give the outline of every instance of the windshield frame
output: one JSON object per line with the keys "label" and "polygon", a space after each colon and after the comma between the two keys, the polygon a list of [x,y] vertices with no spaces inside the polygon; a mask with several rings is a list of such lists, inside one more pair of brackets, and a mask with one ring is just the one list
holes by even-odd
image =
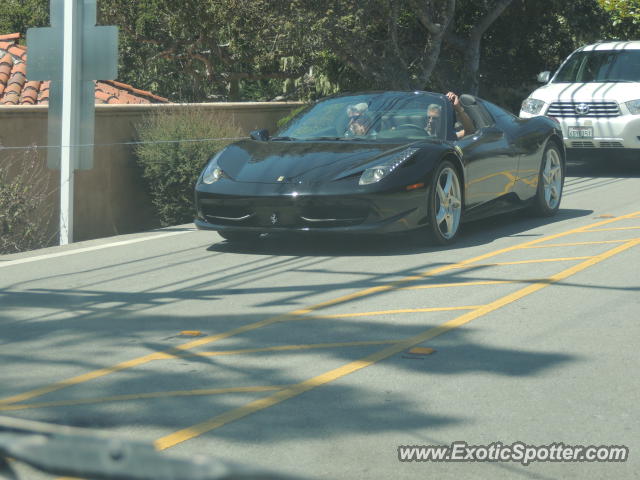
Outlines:
{"label": "windshield frame", "polygon": [[[390,142],[403,143],[424,140],[447,140],[453,127],[452,111],[449,107],[450,102],[440,93],[420,91],[407,92],[403,91],[388,91],[386,92],[365,92],[327,97],[302,110],[278,130],[271,139],[277,141],[362,141],[386,143]],[[369,117],[367,134],[350,134],[345,130],[353,122],[353,107],[362,109]],[[429,135],[426,130],[429,109],[434,103],[440,107],[440,118],[435,134]],[[302,134],[315,119],[327,122],[326,128],[320,128],[311,134]],[[391,124],[407,117],[406,127]],[[423,118],[425,125],[420,125]],[[408,125],[414,125],[411,129]]]}

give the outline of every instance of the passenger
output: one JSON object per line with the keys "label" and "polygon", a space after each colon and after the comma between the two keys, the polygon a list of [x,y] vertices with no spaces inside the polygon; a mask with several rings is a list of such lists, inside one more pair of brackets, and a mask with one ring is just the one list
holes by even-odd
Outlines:
{"label": "passenger", "polygon": [[446,95],[449,100],[453,105],[454,110],[456,114],[456,118],[459,123],[462,124],[462,129],[456,132],[457,138],[459,139],[467,135],[474,133],[475,129],[474,124],[469,115],[465,112],[463,107],[459,100],[459,98],[456,94],[452,92],[448,92]]}
{"label": "passenger", "polygon": [[362,136],[367,134],[371,126],[368,118],[367,117],[367,112],[368,106],[365,102],[354,105],[347,106],[347,115],[349,118],[349,122],[346,129],[345,136]]}

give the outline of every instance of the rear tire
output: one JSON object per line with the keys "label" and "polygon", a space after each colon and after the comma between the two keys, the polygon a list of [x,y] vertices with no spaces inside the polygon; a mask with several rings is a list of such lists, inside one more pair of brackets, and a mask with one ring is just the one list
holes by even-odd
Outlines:
{"label": "rear tire", "polygon": [[565,165],[560,150],[555,144],[550,142],[546,147],[543,155],[538,180],[537,191],[531,211],[534,215],[539,216],[546,217],[555,215],[559,208],[562,197],[565,174]]}
{"label": "rear tire", "polygon": [[434,173],[429,193],[428,204],[429,229],[430,235],[434,242],[440,245],[448,245],[454,243],[458,234],[462,216],[463,195],[458,171],[452,162],[445,160],[439,164]]}

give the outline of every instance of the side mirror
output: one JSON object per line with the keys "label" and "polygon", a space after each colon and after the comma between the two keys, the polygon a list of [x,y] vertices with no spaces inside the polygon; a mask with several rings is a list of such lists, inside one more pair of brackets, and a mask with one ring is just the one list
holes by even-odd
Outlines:
{"label": "side mirror", "polygon": [[267,129],[261,129],[259,130],[255,130],[250,132],[250,138],[257,141],[268,141],[270,137],[269,132]]}
{"label": "side mirror", "polygon": [[537,75],[537,81],[540,83],[544,83],[544,84],[548,83],[551,77],[551,72],[549,71],[545,71],[540,73]]}

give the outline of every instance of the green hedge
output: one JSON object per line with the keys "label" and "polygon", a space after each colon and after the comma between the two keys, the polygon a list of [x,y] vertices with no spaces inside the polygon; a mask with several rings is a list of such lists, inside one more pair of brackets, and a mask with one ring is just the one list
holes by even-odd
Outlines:
{"label": "green hedge", "polygon": [[240,128],[215,113],[206,111],[193,107],[175,111],[169,110],[147,117],[137,128],[139,141],[143,142],[136,146],[135,153],[161,224],[167,226],[192,222],[195,215],[193,203],[195,183],[201,171],[212,156],[222,148],[236,139],[244,136]]}
{"label": "green hedge", "polygon": [[49,180],[50,176],[35,150],[28,150],[23,153],[10,157],[4,155],[0,161],[0,254],[9,254],[51,246],[54,242],[57,234],[52,232],[53,213],[55,201],[55,189]]}

